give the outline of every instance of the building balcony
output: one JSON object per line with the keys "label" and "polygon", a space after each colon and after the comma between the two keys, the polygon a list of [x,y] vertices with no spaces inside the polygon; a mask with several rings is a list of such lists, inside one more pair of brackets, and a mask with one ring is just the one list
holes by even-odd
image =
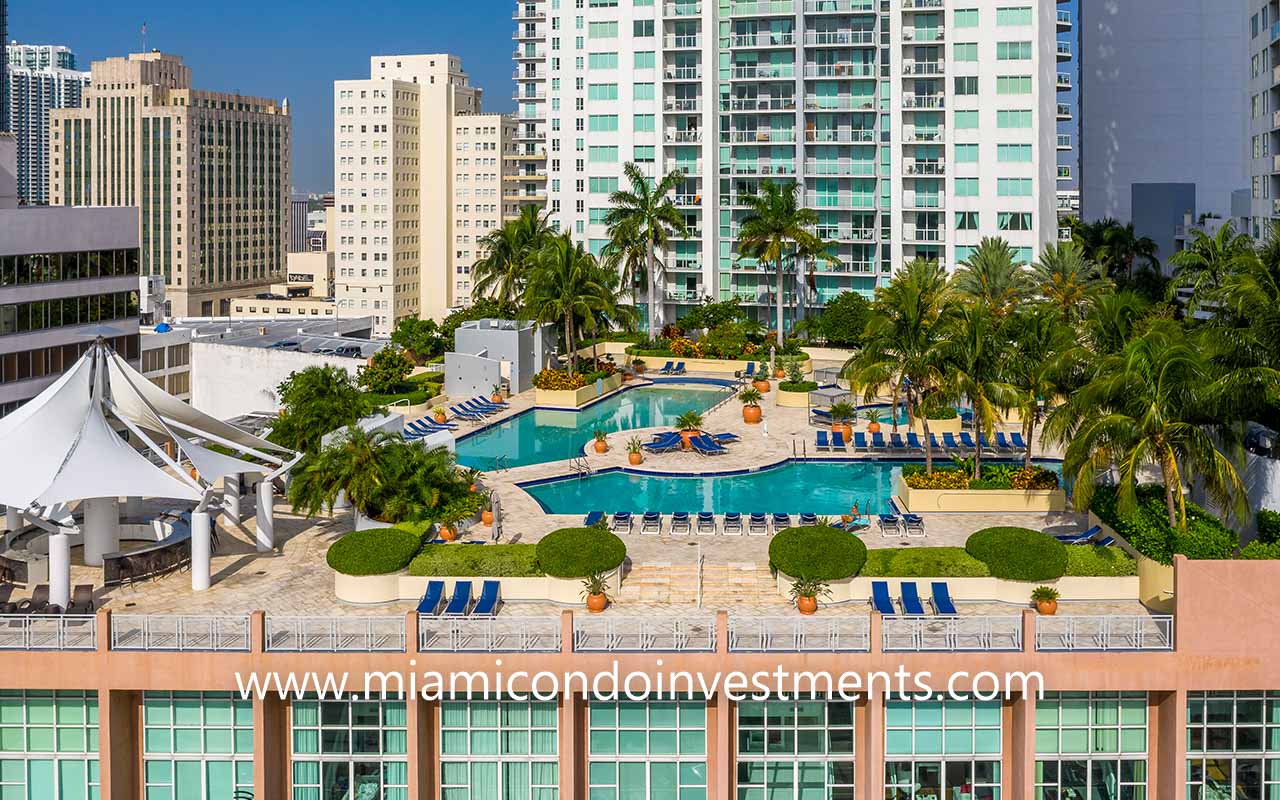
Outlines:
{"label": "building balcony", "polygon": [[663,102],[663,110],[668,112],[679,113],[693,113],[700,112],[702,106],[700,98],[666,98]]}
{"label": "building balcony", "polygon": [[513,59],[517,61],[538,61],[545,60],[546,56],[546,50],[533,48],[529,49],[523,48],[517,48],[513,53]]}
{"label": "building balcony", "polygon": [[795,34],[790,32],[776,32],[765,31],[754,33],[732,35],[721,41],[726,47],[745,49],[763,49],[777,47],[792,47],[795,43]]}
{"label": "building balcony", "polygon": [[820,112],[825,111],[868,111],[876,109],[876,100],[874,96],[828,96],[806,95],[805,100],[805,110]]}
{"label": "building balcony", "polygon": [[539,5],[532,4],[522,6],[518,4],[516,10],[513,12],[512,19],[518,22],[532,22],[545,21],[546,17],[546,11]]}
{"label": "building balcony", "polygon": [[902,41],[910,43],[926,43],[941,42],[945,40],[945,29],[942,25],[935,28],[903,28],[902,33]]}
{"label": "building balcony", "polygon": [[1059,10],[1056,14],[1056,23],[1058,32],[1067,32],[1072,30],[1073,26],[1072,18],[1069,11],[1063,10]]}
{"label": "building balcony", "polygon": [[736,112],[740,113],[751,112],[795,111],[796,101],[794,97],[758,97],[754,98],[731,98],[720,101],[720,111]]}
{"label": "building balcony", "polygon": [[876,46],[878,42],[878,33],[873,30],[855,30],[813,31],[805,31],[804,42],[807,46]]}
{"label": "building balcony", "polygon": [[877,162],[870,160],[863,160],[844,158],[834,159],[805,159],[805,174],[809,176],[871,177],[875,177]]}
{"label": "building balcony", "polygon": [[792,129],[759,129],[755,130],[735,130],[721,131],[720,138],[721,143],[740,144],[787,144],[796,142],[796,132]]}
{"label": "building balcony", "polygon": [[513,80],[518,82],[539,81],[545,81],[547,77],[545,70],[526,70],[516,69],[513,74]]}
{"label": "building balcony", "polygon": [[1057,168],[1057,180],[1062,181],[1069,181],[1072,177],[1071,167],[1066,165],[1059,165]]}
{"label": "building balcony", "polygon": [[664,16],[669,17],[681,17],[696,16],[701,13],[702,7],[700,2],[670,2],[663,4]]}
{"label": "building balcony", "polygon": [[545,203],[547,199],[547,192],[544,190],[512,190],[504,189],[503,194],[503,200],[511,202],[541,202]]}
{"label": "building balcony", "polygon": [[828,192],[806,191],[805,200],[807,207],[817,210],[828,209],[874,209],[876,205],[876,195],[850,192]]}
{"label": "building balcony", "polygon": [[544,182],[549,178],[545,173],[533,172],[520,172],[516,173],[510,173],[502,175],[502,180],[510,183],[529,182]]}
{"label": "building balcony", "polygon": [[823,239],[840,242],[861,243],[874,243],[877,239],[877,231],[873,228],[856,227],[852,225],[818,225],[815,230],[816,234]]}
{"label": "building balcony", "polygon": [[1072,111],[1069,104],[1057,104],[1057,121],[1068,121],[1072,119]]}
{"label": "building balcony", "polygon": [[787,16],[793,16],[795,12],[795,0],[738,0],[730,5],[729,17]]}
{"label": "building balcony", "polygon": [[810,79],[871,78],[876,77],[876,65],[872,63],[865,63],[843,62],[845,63],[821,64],[805,64],[804,71],[805,77]]}
{"label": "building balcony", "polygon": [[940,242],[944,240],[944,231],[936,229],[920,229],[913,225],[904,225],[902,231],[903,240],[907,242],[934,243]]}
{"label": "building balcony", "polygon": [[516,134],[513,136],[513,140],[518,142],[527,143],[545,142],[547,138],[545,132],[540,130],[528,131],[517,130]]}
{"label": "building balcony", "polygon": [[906,159],[903,163],[903,175],[907,177],[928,177],[941,176],[946,175],[945,162],[940,160],[932,161],[919,161],[912,159]]}
{"label": "building balcony", "polygon": [[1057,238],[1059,242],[1069,242],[1073,241],[1073,234],[1070,228],[1059,228],[1057,234]]}
{"label": "building balcony", "polygon": [[1272,125],[1273,129],[1280,129],[1280,110],[1273,112],[1273,120]]}
{"label": "building balcony", "polygon": [[914,192],[905,192],[904,197],[903,206],[905,209],[930,211],[934,210],[945,209],[945,198],[940,194],[918,194]]}
{"label": "building balcony", "polygon": [[1058,91],[1071,91],[1073,84],[1071,74],[1059,72],[1056,76],[1056,87]]}
{"label": "building balcony", "polygon": [[731,68],[730,79],[737,80],[767,81],[772,80],[792,80],[795,76],[795,69],[793,64],[759,64],[747,66],[736,66]]}
{"label": "building balcony", "polygon": [[805,130],[805,141],[809,143],[834,144],[848,144],[871,143],[876,140],[877,134],[876,130],[863,129],[839,128],[815,129]]}
{"label": "building balcony", "polygon": [[749,161],[742,159],[732,159],[727,163],[720,163],[719,174],[724,175],[749,176],[755,175],[766,176],[794,176],[796,172],[795,162],[763,162]]}
{"label": "building balcony", "polygon": [[701,202],[702,198],[700,194],[676,194],[673,198],[674,205],[681,208],[699,208],[702,204]]}
{"label": "building balcony", "polygon": [[908,125],[903,132],[903,141],[908,144],[921,143],[942,143],[945,139],[945,129],[941,126],[934,128],[923,128],[919,129]]}
{"label": "building balcony", "polygon": [[539,41],[545,38],[545,34],[535,29],[531,26],[518,26],[513,33],[512,39],[519,42],[528,41]]}
{"label": "building balcony", "polygon": [[698,49],[700,45],[701,36],[697,34],[689,34],[679,35],[669,34],[664,37],[664,48],[669,50],[678,49]]}
{"label": "building balcony", "polygon": [[664,160],[664,172],[669,173],[675,171],[679,171],[686,175],[700,175],[702,171],[702,159],[696,159],[691,161],[682,159],[668,158]]}
{"label": "building balcony", "polygon": [[904,76],[943,76],[945,73],[945,62],[939,61],[909,62],[903,62],[902,72]]}
{"label": "building balcony", "polygon": [[1068,151],[1072,149],[1072,139],[1070,134],[1063,134],[1057,134],[1056,145],[1057,150],[1062,151]]}
{"label": "building balcony", "polygon": [[901,7],[902,11],[928,11],[942,9],[945,5],[944,0],[902,0]]}
{"label": "building balcony", "polygon": [[664,70],[664,77],[670,81],[693,81],[700,80],[702,75],[702,71],[700,66],[681,66],[677,67],[666,67]]}
{"label": "building balcony", "polygon": [[518,89],[513,95],[513,99],[517,101],[526,101],[545,100],[547,96],[547,91],[543,88],[538,88],[532,91],[526,90],[522,91]]}
{"label": "building balcony", "polygon": [[503,154],[504,160],[513,161],[526,161],[533,160],[546,161],[547,154],[544,148],[536,148],[534,152],[511,152]]}
{"label": "building balcony", "polygon": [[1272,156],[1273,160],[1273,165],[1272,169],[1273,173],[1280,173],[1280,155]]}
{"label": "building balcony", "polygon": [[909,94],[902,97],[902,108],[908,110],[927,109],[943,109],[945,106],[945,96],[941,94],[933,95],[925,95]]}
{"label": "building balcony", "polygon": [[1062,41],[1058,41],[1056,44],[1056,54],[1058,62],[1070,61],[1072,57],[1072,48],[1070,42]]}
{"label": "building balcony", "polygon": [[667,289],[665,293],[666,300],[670,302],[685,303],[700,303],[704,295],[701,289],[687,290],[671,289]]}
{"label": "building balcony", "polygon": [[860,13],[871,14],[877,13],[879,5],[878,0],[804,0],[804,13],[809,14],[856,14]]}
{"label": "building balcony", "polygon": [[665,143],[686,144],[698,143],[702,141],[702,134],[701,130],[697,130],[665,129],[663,138]]}

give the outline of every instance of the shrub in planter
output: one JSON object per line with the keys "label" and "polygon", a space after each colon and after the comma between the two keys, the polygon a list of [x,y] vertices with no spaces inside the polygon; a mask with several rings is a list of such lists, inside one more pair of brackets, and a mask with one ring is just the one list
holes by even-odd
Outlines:
{"label": "shrub in planter", "polygon": [[605,576],[601,573],[595,573],[587,577],[583,582],[583,588],[581,594],[585,601],[588,609],[591,613],[599,613],[604,611],[610,600],[607,592],[608,584]]}
{"label": "shrub in planter", "polygon": [[818,597],[829,597],[831,593],[826,582],[811,578],[796,578],[790,588],[790,595],[800,613],[808,615],[816,612]]}
{"label": "shrub in planter", "polygon": [[546,369],[534,375],[532,382],[535,388],[549,391],[574,390],[587,386],[587,380],[585,376],[579,373],[571,373],[566,370],[554,369]]}
{"label": "shrub in planter", "polygon": [[1220,520],[1190,501],[1186,501],[1187,523],[1185,531],[1169,526],[1163,487],[1155,484],[1145,484],[1136,488],[1137,506],[1130,514],[1120,514],[1116,487],[1097,487],[1091,501],[1090,510],[1128,542],[1140,553],[1163,564],[1171,564],[1173,555],[1178,552],[1192,559],[1231,559],[1239,547],[1239,535],[1226,527]]}
{"label": "shrub in planter", "polygon": [[536,545],[523,543],[506,544],[488,544],[482,547],[474,547],[455,545],[425,545],[409,566],[409,574],[415,576],[450,577],[539,577],[544,574],[538,566]]}
{"label": "shrub in planter", "polygon": [[1059,476],[1055,472],[1035,465],[1028,467],[1024,467],[1014,472],[1010,477],[1010,488],[1020,490],[1050,490],[1059,488]]}
{"label": "shrub in planter", "polygon": [[867,560],[867,549],[864,543],[846,531],[825,527],[808,526],[788,529],[772,537],[769,547],[770,568],[791,577],[823,581],[841,580],[858,574]]}
{"label": "shrub in planter", "polygon": [[564,578],[582,578],[599,573],[609,573],[621,565],[626,555],[626,547],[622,540],[612,533],[593,528],[566,528],[551,532],[537,543],[537,556],[539,567],[550,576]]}
{"label": "shrub in planter", "polygon": [[1255,517],[1258,541],[1268,544],[1280,542],[1280,512],[1268,509],[1258,509]]}
{"label": "shrub in planter", "polygon": [[970,473],[964,469],[948,468],[935,468],[932,473],[926,473],[922,465],[908,465],[903,467],[902,473],[904,481],[910,488],[925,490],[947,490],[966,489],[970,487]]}
{"label": "shrub in planter", "polygon": [[818,390],[818,384],[814,381],[807,381],[803,380],[795,381],[786,380],[781,382],[778,387],[780,391],[789,392],[809,392]]}
{"label": "shrub in planter", "polygon": [[1032,581],[1056,580],[1066,574],[1067,562],[1067,547],[1053,537],[1041,532],[1025,528],[1011,527],[994,527],[977,531],[968,538],[965,548],[969,554],[986,564],[992,576],[1009,580]]}
{"label": "shrub in planter", "polygon": [[1068,557],[1066,575],[1081,577],[1115,577],[1136,575],[1137,569],[1135,560],[1118,547],[1103,547],[1083,545],[1075,545],[1066,547]]}
{"label": "shrub in planter", "polygon": [[408,566],[422,547],[422,532],[399,527],[394,527],[351,532],[345,535],[333,543],[327,551],[326,560],[329,567],[342,574],[356,576],[379,575],[397,572]]}
{"label": "shrub in planter", "polygon": [[959,547],[913,547],[909,548],[878,548],[868,551],[867,562],[859,574],[864,577],[920,578],[985,577],[991,574],[984,563],[978,560]]}
{"label": "shrub in planter", "polygon": [[921,413],[929,420],[936,420],[941,421],[954,419],[958,417],[958,412],[954,407],[941,405],[923,409]]}
{"label": "shrub in planter", "polygon": [[759,404],[762,398],[761,392],[753,386],[743,389],[738,396],[743,405],[743,419],[745,424],[758,424],[762,418],[762,412]]}
{"label": "shrub in planter", "polygon": [[1055,615],[1057,609],[1059,594],[1057,590],[1048,586],[1038,586],[1031,592],[1031,599],[1040,614],[1045,615]]}

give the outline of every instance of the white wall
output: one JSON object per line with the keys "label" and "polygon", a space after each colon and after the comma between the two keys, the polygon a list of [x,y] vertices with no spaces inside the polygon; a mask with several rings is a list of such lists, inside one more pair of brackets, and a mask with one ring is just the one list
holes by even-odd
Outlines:
{"label": "white wall", "polygon": [[365,363],[361,360],[295,352],[194,341],[191,346],[191,370],[192,406],[219,419],[255,412],[274,412],[280,410],[276,388],[290,373],[314,366],[330,365],[345,369],[355,378],[358,367]]}

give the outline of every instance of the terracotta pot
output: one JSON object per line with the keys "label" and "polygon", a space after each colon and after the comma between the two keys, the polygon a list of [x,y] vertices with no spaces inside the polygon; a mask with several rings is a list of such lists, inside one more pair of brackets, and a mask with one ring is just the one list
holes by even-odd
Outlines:
{"label": "terracotta pot", "polygon": [[832,430],[833,434],[837,432],[842,434],[846,441],[847,445],[852,436],[852,426],[847,422],[845,423],[832,423]]}
{"label": "terracotta pot", "polygon": [[758,379],[753,381],[753,387],[762,393],[767,393],[771,387],[769,380],[765,379]]}
{"label": "terracotta pot", "polygon": [[636,365],[632,364],[634,372],[638,375],[642,375],[645,371],[645,367],[641,365]]}
{"label": "terracotta pot", "polygon": [[434,415],[434,418],[437,423],[444,424],[447,420],[447,415],[443,413]]}
{"label": "terracotta pot", "polygon": [[457,534],[456,529],[451,526],[445,526],[441,525],[439,532],[439,537],[447,542],[454,542],[457,538]]}
{"label": "terracotta pot", "polygon": [[804,615],[811,615],[815,613],[817,609],[817,601],[816,597],[811,597],[801,596],[796,598],[796,606],[799,612]]}
{"label": "terracotta pot", "polygon": [[478,487],[476,483],[471,483],[469,487],[469,491],[474,492],[478,491]]}
{"label": "terracotta pot", "polygon": [[606,594],[589,594],[586,599],[586,606],[589,612],[594,613],[600,613],[604,611],[608,603]]}
{"label": "terracotta pot", "polygon": [[868,432],[873,434],[881,432],[882,428],[880,422],[872,422],[868,424]]}
{"label": "terracotta pot", "polygon": [[762,410],[760,406],[756,405],[744,405],[742,411],[744,424],[759,424],[762,419]]}
{"label": "terracotta pot", "polygon": [[498,393],[491,394],[491,402],[497,404],[502,402],[502,395]]}
{"label": "terracotta pot", "polygon": [[640,453],[628,453],[628,461],[631,466],[640,465],[643,461],[643,455]]}
{"label": "terracotta pot", "polygon": [[608,452],[609,446],[606,441],[600,441],[598,440],[594,442],[594,448],[596,453],[601,454]]}
{"label": "terracotta pot", "polygon": [[1058,600],[1049,600],[1047,601],[1036,601],[1036,607],[1039,614],[1048,616],[1057,614]]}
{"label": "terracotta pot", "polygon": [[775,369],[774,373],[774,377],[778,379],[786,378],[786,371],[780,367]]}
{"label": "terracotta pot", "polygon": [[494,515],[492,509],[484,509],[481,514],[481,520],[483,525],[488,526],[492,526],[494,519]]}
{"label": "terracotta pot", "polygon": [[622,372],[622,382],[625,383],[631,381],[632,377],[630,373]]}
{"label": "terracotta pot", "polygon": [[699,431],[681,431],[680,434],[682,441],[682,448],[685,450],[691,450],[691,439],[700,433]]}

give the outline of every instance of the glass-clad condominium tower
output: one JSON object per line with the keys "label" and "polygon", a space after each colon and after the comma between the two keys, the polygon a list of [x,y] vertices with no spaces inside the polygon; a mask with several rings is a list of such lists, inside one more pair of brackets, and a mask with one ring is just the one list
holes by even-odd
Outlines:
{"label": "glass-clad condominium tower", "polygon": [[522,0],[516,10],[515,56],[521,135],[529,148],[548,148],[549,204],[556,220],[598,252],[606,240],[605,213],[625,163],[633,160],[653,175],[678,168],[687,174],[675,197],[691,235],[675,243],[666,258],[666,316],[672,319],[703,298],[737,298],[767,319],[773,281],[753,261],[737,258],[735,244],[744,198],[767,180],[799,182],[804,205],[819,212],[818,234],[831,241],[839,262],[802,265],[807,279],[788,283],[789,322],[801,302],[814,307],[848,289],[869,293],[898,265],[919,256],[938,259],[953,269],[986,236],[1002,236],[1028,261],[1058,233],[1055,210],[1058,92],[1070,86],[1069,76],[1057,72],[1071,50],[1057,45],[1057,32],[1070,26],[1052,0],[571,0]]}

